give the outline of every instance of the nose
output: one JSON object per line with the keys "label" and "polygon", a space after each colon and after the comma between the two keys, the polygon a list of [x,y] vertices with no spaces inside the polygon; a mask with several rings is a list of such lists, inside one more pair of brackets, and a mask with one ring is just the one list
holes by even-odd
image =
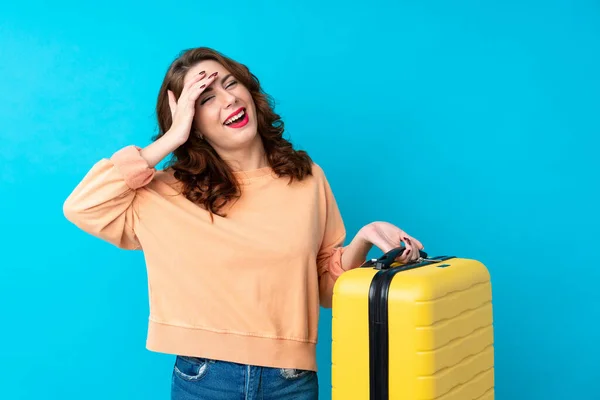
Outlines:
{"label": "nose", "polygon": [[237,99],[232,93],[225,91],[223,94],[223,103],[225,108],[229,108],[233,107],[236,103]]}

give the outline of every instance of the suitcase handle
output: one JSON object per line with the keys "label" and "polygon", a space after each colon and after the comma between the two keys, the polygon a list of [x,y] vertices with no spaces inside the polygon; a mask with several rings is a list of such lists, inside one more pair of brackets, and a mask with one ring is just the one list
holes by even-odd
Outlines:
{"label": "suitcase handle", "polygon": [[[407,249],[403,246],[392,249],[384,254],[378,259],[372,260],[367,262],[362,266],[369,266],[374,265],[378,269],[389,269],[392,263],[394,263],[396,258]],[[420,259],[406,264],[417,263],[422,261],[420,260],[428,257],[427,253],[421,250],[419,250]]]}

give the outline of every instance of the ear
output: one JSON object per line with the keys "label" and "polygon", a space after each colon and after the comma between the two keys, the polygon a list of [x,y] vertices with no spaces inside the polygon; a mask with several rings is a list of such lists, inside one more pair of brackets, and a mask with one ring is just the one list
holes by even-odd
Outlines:
{"label": "ear", "polygon": [[202,134],[198,129],[194,128],[192,128],[192,133],[196,136],[200,138],[202,140],[204,140],[204,136]]}

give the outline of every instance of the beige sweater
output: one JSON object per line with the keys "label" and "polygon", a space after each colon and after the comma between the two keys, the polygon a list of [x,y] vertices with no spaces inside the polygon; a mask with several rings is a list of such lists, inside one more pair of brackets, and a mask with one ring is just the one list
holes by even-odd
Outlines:
{"label": "beige sweater", "polygon": [[269,168],[235,173],[242,185],[242,197],[226,209],[227,217],[216,216],[213,224],[207,211],[186,199],[180,192],[180,185],[170,172],[150,168],[134,145],[118,150],[110,159],[102,159],[95,164],[66,200],[64,210],[66,218],[83,230],[121,248],[142,250],[146,261],[150,307],[147,348],[152,351],[209,358],[263,366],[316,370],[316,345],[320,305],[330,308],[333,284],[342,271],[341,259],[345,230],[337,205],[323,171],[313,163],[313,176],[290,185],[288,177],[277,178]]}

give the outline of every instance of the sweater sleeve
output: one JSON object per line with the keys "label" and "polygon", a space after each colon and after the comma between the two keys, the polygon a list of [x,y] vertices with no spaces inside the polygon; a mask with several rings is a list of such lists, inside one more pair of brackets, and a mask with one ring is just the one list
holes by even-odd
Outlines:
{"label": "sweater sleeve", "polygon": [[325,214],[325,228],[322,243],[317,258],[317,263],[319,279],[319,294],[321,307],[332,308],[332,303],[333,287],[338,277],[344,272],[341,261],[342,255],[344,250],[343,245],[346,235],[346,231],[341,214],[334,196],[329,184],[323,175],[324,184]]}
{"label": "sweater sleeve", "polygon": [[135,234],[135,226],[137,222],[137,215],[133,205],[137,190],[150,182],[156,173],[140,155],[140,148],[136,146],[127,146],[113,154],[110,159],[103,159],[96,163],[68,197],[63,205],[63,213],[68,220],[84,231],[108,242],[120,248],[132,250],[142,248]]}

